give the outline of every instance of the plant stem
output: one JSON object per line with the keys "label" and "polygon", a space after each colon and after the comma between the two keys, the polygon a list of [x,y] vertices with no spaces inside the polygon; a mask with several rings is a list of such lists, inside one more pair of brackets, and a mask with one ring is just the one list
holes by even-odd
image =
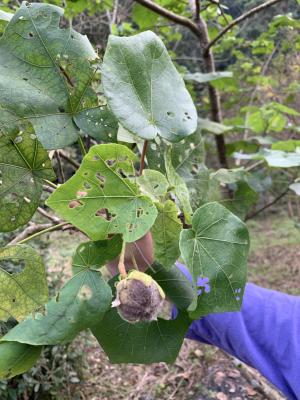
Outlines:
{"label": "plant stem", "polygon": [[127,273],[124,261],[125,257],[126,245],[126,243],[127,242],[123,241],[121,253],[119,259],[118,268],[120,275],[124,278],[128,277],[127,276]]}
{"label": "plant stem", "polygon": [[272,201],[259,209],[253,213],[247,216],[246,215],[245,221],[246,221],[255,217],[262,212],[276,203],[288,193],[290,189],[289,190],[289,185],[285,190]]}
{"label": "plant stem", "polygon": [[57,187],[59,186],[50,181],[46,179],[43,179],[44,181],[45,182],[50,186],[55,189],[59,188]]}
{"label": "plant stem", "polygon": [[22,240],[18,242],[18,244],[22,244],[27,242],[39,236],[44,234],[58,229],[69,223],[67,222],[63,222],[63,223],[52,225],[52,226],[35,233]]}
{"label": "plant stem", "polygon": [[144,169],[145,165],[145,158],[147,150],[148,145],[148,141],[146,140],[145,139],[144,143],[141,156],[140,165],[139,175],[142,175],[142,173]]}
{"label": "plant stem", "polygon": [[65,181],[65,177],[63,168],[61,160],[59,151],[57,150],[56,149],[55,154],[57,160],[58,168],[60,175],[60,180],[61,182],[59,183],[64,183]]}
{"label": "plant stem", "polygon": [[228,25],[212,40],[210,42],[206,47],[205,52],[208,52],[211,47],[219,40],[231,29],[236,25],[249,18],[255,14],[279,2],[283,0],[270,0],[246,12],[239,17],[234,20]]}
{"label": "plant stem", "polygon": [[72,159],[69,155],[64,152],[65,151],[60,150],[59,153],[60,156],[76,169],[80,167],[80,164],[76,161]]}
{"label": "plant stem", "polygon": [[79,136],[78,139],[78,143],[82,154],[84,157],[87,153],[84,143],[81,137]]}

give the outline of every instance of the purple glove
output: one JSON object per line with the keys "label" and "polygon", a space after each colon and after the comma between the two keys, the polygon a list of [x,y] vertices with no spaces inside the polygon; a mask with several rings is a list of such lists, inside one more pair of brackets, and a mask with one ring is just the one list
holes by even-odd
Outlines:
{"label": "purple glove", "polygon": [[[188,338],[216,346],[260,371],[266,378],[276,386],[290,399],[300,399],[300,297],[292,296],[275,291],[262,288],[253,284],[247,283],[241,312],[231,312],[219,314],[211,314],[199,320],[195,320],[191,325],[187,334]],[[185,266],[177,264],[185,275],[189,274]]]}

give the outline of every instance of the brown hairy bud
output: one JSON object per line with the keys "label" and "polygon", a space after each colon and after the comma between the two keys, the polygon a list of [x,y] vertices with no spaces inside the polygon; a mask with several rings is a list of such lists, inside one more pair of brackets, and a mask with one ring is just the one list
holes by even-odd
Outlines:
{"label": "brown hairy bud", "polygon": [[122,319],[126,320],[127,322],[134,323],[142,321],[150,321],[157,320],[157,316],[161,308],[165,298],[165,295],[163,290],[153,278],[143,272],[137,271],[131,271],[126,278],[117,283],[116,288],[116,298],[111,306],[117,307],[118,312]]}

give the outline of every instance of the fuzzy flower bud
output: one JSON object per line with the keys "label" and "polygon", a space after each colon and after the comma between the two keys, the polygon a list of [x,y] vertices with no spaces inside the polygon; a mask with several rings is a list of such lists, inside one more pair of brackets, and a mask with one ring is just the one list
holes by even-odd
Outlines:
{"label": "fuzzy flower bud", "polygon": [[133,270],[129,273],[127,277],[118,282],[116,286],[116,298],[111,306],[117,307],[118,312],[122,319],[126,320],[127,322],[134,323],[142,321],[152,321],[157,319],[157,316],[165,299],[165,295],[163,290],[153,278],[142,272]]}

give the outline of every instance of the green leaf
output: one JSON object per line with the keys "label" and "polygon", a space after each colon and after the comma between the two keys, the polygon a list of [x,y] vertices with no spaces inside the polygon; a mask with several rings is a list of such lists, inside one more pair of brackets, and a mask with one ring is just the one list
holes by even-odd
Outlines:
{"label": "green leaf", "polygon": [[150,10],[139,4],[134,4],[133,10],[132,13],[132,19],[139,27],[142,30],[148,29],[155,25],[158,18],[158,14]]}
{"label": "green leaf", "polygon": [[190,81],[198,83],[205,83],[224,78],[232,78],[233,74],[232,72],[228,71],[222,71],[222,72],[202,73],[198,72],[194,73],[189,73],[184,75],[184,79],[187,81]]}
{"label": "green leaf", "polygon": [[169,185],[169,183],[164,175],[157,171],[148,169],[144,169],[142,175],[138,177],[136,181],[139,186],[141,191],[148,196],[153,200],[155,200],[160,197],[164,197],[166,195]]}
{"label": "green leaf", "polygon": [[224,207],[217,203],[207,203],[198,209],[194,214],[192,222],[192,229],[182,231],[180,239],[180,246],[181,254],[185,263],[189,269],[195,283],[201,291],[196,310],[192,310],[190,315],[195,318],[211,313],[239,310],[242,303],[242,298],[246,280],[246,264],[249,247],[249,237],[246,225],[237,217]]}
{"label": "green leaf", "polygon": [[295,110],[296,109],[291,108],[279,103],[275,102],[271,102],[269,106],[274,109],[281,112],[282,113],[289,115],[296,116],[300,116],[300,113]]}
{"label": "green leaf", "polygon": [[149,198],[141,194],[137,185],[124,176],[135,176],[133,162],[137,160],[135,154],[125,146],[116,144],[103,144],[101,145],[93,146],[85,157],[79,169],[74,176],[56,190],[47,200],[47,205],[53,209],[65,219],[87,234],[93,240],[106,240],[109,234],[123,234],[124,241],[132,242],[143,236],[152,226],[157,215],[156,208]]}
{"label": "green leaf", "polygon": [[300,182],[296,182],[292,184],[289,187],[290,189],[296,193],[296,195],[300,196]]}
{"label": "green leaf", "polygon": [[182,207],[186,222],[190,223],[191,219],[192,209],[190,204],[189,193],[188,189],[185,182],[181,177],[175,170],[172,164],[172,149],[170,145],[166,150],[165,157],[165,166],[168,182],[169,180],[170,185],[173,189],[172,190],[175,194],[178,200]]}
{"label": "green leaf", "polygon": [[[44,306],[48,299],[48,290],[45,269],[39,256],[33,248],[22,245],[16,245],[0,249],[0,319],[5,321],[9,318],[12,317],[19,321],[25,318],[29,313],[37,310]],[[16,265],[18,272],[13,273],[9,273],[8,270],[14,270]]]}
{"label": "green leaf", "polygon": [[253,205],[257,203],[259,196],[257,192],[245,181],[237,182],[237,186],[232,199],[227,199],[222,201],[223,205],[240,218],[244,220],[248,213],[248,212]]}
{"label": "green leaf", "polygon": [[89,111],[84,110],[78,113],[74,117],[74,121],[78,127],[82,131],[86,134],[94,138],[99,141],[110,142],[117,142],[118,122],[114,116],[105,105],[100,107],[96,108],[88,110]]}
{"label": "green leaf", "polygon": [[270,167],[288,168],[292,167],[296,167],[300,166],[300,153],[298,152],[286,152],[278,150],[272,150],[264,149],[262,156],[267,162]]}
{"label": "green leaf", "polygon": [[98,106],[98,97],[90,85],[95,73],[90,62],[97,58],[96,54],[86,36],[82,36],[71,28],[61,29],[59,25],[63,12],[61,8],[48,4],[24,2],[8,24],[4,33],[0,40],[0,104],[7,112],[0,115],[0,127],[10,125],[14,122],[23,119],[30,120],[39,139],[44,147],[50,149],[63,147],[76,141],[79,135],[79,131],[72,118],[83,110],[87,111]]}
{"label": "green leaf", "polygon": [[38,206],[42,192],[42,187],[43,179],[53,180],[55,177],[48,155],[37,140],[31,129],[27,129],[17,133],[9,135],[0,134],[0,231],[5,232],[12,231],[28,222],[31,218]]}
{"label": "green leaf", "polygon": [[168,200],[163,204],[158,203],[156,206],[158,211],[158,215],[154,224],[151,230],[152,236],[154,243],[154,258],[166,268],[171,268],[178,258],[180,254],[179,245],[179,239],[182,228],[182,224],[178,217],[178,210],[174,202],[170,200]]}
{"label": "green leaf", "polygon": [[203,168],[205,160],[205,155],[204,144],[201,133],[200,127],[195,133],[184,139],[180,142],[172,145],[172,163],[174,167],[176,172],[186,180],[197,179],[197,175],[199,171]]}
{"label": "green leaf", "polygon": [[113,260],[121,253],[122,245],[122,237],[118,235],[109,240],[92,242],[87,242],[80,244],[77,248],[72,262],[73,274],[77,273],[88,268],[89,269],[97,269],[103,266],[109,261]]}
{"label": "green leaf", "polygon": [[215,179],[221,183],[222,184],[232,184],[237,182],[246,178],[247,172],[243,169],[245,168],[228,169],[224,169],[222,168],[211,174],[211,178]]}
{"label": "green leaf", "polygon": [[294,152],[298,149],[296,148],[300,149],[300,140],[288,140],[286,141],[278,141],[272,144],[272,150],[280,150],[290,152]]}
{"label": "green leaf", "polygon": [[53,345],[65,343],[72,341],[80,331],[87,329],[102,319],[106,311],[110,308],[112,296],[110,287],[101,277],[100,272],[87,269],[80,272],[70,279],[57,295],[46,304],[44,313],[37,313],[33,316],[30,316],[8,332],[1,340],[5,342],[17,342],[35,345]]}
{"label": "green leaf", "polygon": [[216,135],[219,135],[231,130],[232,130],[233,127],[231,126],[227,126],[213,121],[207,120],[209,119],[198,118],[199,129],[202,130],[207,131]]}
{"label": "green leaf", "polygon": [[42,347],[38,346],[32,346],[25,344],[14,342],[5,342],[0,344],[0,380],[9,379],[15,376],[23,373],[33,367],[40,355]]}
{"label": "green leaf", "polygon": [[250,154],[238,153],[234,153],[234,157],[238,159],[245,160],[265,160],[270,167],[287,168],[296,167],[300,166],[300,152],[288,152],[277,150],[264,149],[258,153]]}
{"label": "green leaf", "polygon": [[180,75],[175,68],[162,41],[153,32],[147,31],[131,37],[122,37],[110,36],[107,47],[102,67],[102,77],[104,92],[111,109],[122,125],[131,132],[149,141],[159,135],[172,142],[178,141],[182,138],[191,134],[197,129],[197,115],[195,107]]}
{"label": "green leaf", "polygon": [[157,283],[161,286],[165,293],[168,298],[175,304],[178,309],[183,310],[187,309],[191,303],[194,297],[194,291],[191,283],[176,265],[168,269],[156,262],[154,262],[151,266],[146,272],[146,273],[154,278]]}
{"label": "green leaf", "polygon": [[185,313],[179,313],[179,316],[174,320],[164,320],[159,318],[157,321],[141,323],[131,324],[121,319],[116,309],[112,309],[106,313],[102,322],[92,328],[92,332],[109,358],[110,362],[115,363],[132,363],[149,364],[159,362],[173,363],[175,361],[181,346],[186,332],[191,321]]}

